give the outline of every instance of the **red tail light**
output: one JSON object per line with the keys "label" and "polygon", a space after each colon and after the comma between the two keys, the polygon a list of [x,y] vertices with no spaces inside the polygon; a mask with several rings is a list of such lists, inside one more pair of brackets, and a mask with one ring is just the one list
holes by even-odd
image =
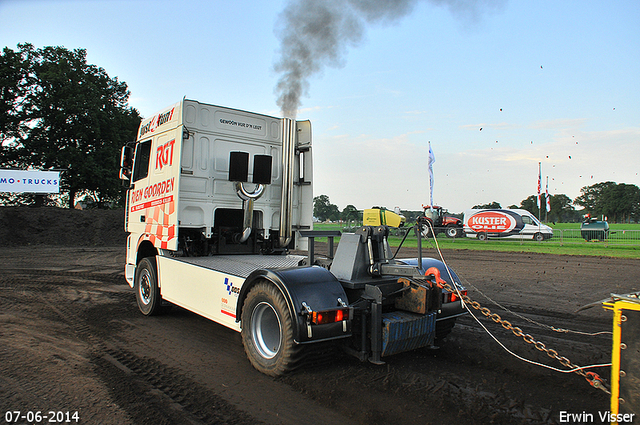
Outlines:
{"label": "red tail light", "polygon": [[[452,292],[450,295],[450,301],[452,302],[460,300],[461,298],[459,297],[457,292]],[[465,295],[467,295],[467,291],[465,290],[461,291],[460,290],[460,294],[464,296]]]}
{"label": "red tail light", "polygon": [[311,323],[317,325],[332,323],[343,321],[349,319],[349,309],[336,309],[338,310],[316,311],[311,312]]}

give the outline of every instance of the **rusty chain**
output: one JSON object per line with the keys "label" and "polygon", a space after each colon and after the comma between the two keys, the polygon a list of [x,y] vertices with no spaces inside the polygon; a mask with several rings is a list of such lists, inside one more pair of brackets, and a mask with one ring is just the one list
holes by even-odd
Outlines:
{"label": "rusty chain", "polygon": [[[606,388],[605,384],[601,377],[595,372],[585,372],[583,368],[575,365],[567,358],[559,355],[557,351],[546,347],[544,343],[536,340],[532,335],[524,333],[519,327],[515,327],[508,321],[503,319],[497,314],[492,312],[486,307],[482,307],[479,302],[471,300],[466,294],[462,294],[445,281],[437,278],[440,276],[435,276],[436,285],[458,295],[466,303],[507,330],[511,330],[514,335],[522,338],[527,344],[533,344],[536,349],[544,352],[550,357],[556,360],[579,375],[584,377],[590,385],[605,392],[610,395],[610,391]],[[435,233],[431,221],[427,223],[433,235]],[[436,238],[434,236],[434,241],[438,251],[442,257]]]}
{"label": "rusty chain", "polygon": [[480,303],[472,300],[466,294],[461,294],[447,283],[440,283],[443,288],[453,293],[458,293],[462,298],[464,302],[480,312],[486,317],[501,325],[504,329],[509,330],[517,337],[521,337],[526,343],[531,344],[538,350],[545,353],[550,357],[556,360],[561,364],[579,375],[584,377],[590,385],[605,392],[605,393],[610,394],[603,381],[597,373],[591,372],[586,372],[578,366],[573,364],[568,358],[559,355],[556,350],[549,348],[542,342],[535,339],[532,335],[524,333],[521,328],[514,326],[508,321],[503,319],[497,314],[492,312],[486,307],[482,307]]}

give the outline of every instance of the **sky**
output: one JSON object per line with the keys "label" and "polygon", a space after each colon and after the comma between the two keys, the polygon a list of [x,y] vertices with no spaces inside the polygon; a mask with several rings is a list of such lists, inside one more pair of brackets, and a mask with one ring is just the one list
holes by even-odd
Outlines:
{"label": "sky", "polygon": [[[372,15],[372,8],[358,10],[357,5],[379,0],[337,1],[352,33],[338,32],[334,51],[306,77],[296,110],[297,119],[311,120],[313,130],[314,196],[325,195],[341,209],[351,204],[362,210],[374,206],[418,210],[430,203],[428,152],[430,143],[436,159],[433,165],[433,202],[454,213],[496,201],[506,208],[536,194],[540,165],[544,193],[547,179],[550,195],[564,194],[575,200],[583,187],[606,181],[640,185],[640,3],[636,0],[601,1],[513,0],[381,0],[377,2],[407,6],[396,14]],[[0,0],[0,43],[16,51],[18,43],[87,49],[87,62],[104,68],[110,77],[126,82],[131,93],[129,103],[145,118],[185,97],[203,102],[282,117],[276,89],[282,78],[283,39],[305,11],[315,20],[316,9],[308,7],[293,9],[289,0],[180,1],[143,0]]]}

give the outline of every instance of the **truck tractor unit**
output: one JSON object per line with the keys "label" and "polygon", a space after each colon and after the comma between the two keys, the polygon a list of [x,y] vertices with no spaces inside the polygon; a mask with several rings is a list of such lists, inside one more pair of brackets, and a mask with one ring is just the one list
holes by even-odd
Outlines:
{"label": "truck tractor unit", "polygon": [[464,237],[463,224],[462,220],[456,217],[446,215],[448,211],[439,206],[428,206],[423,205],[424,216],[418,218],[418,224],[422,230],[423,236],[429,237],[435,234],[436,236],[441,233],[445,233],[447,237],[452,238]]}
{"label": "truck tractor unit", "polygon": [[[125,227],[128,234],[124,277],[135,293],[140,312],[150,317],[177,305],[240,333],[246,354],[255,369],[276,377],[297,368],[302,360],[333,352],[338,346],[363,361],[382,363],[385,356],[433,345],[448,334],[465,308],[460,298],[466,293],[454,271],[437,259],[423,258],[420,243],[416,259],[396,259],[388,243],[389,226],[363,226],[353,233],[313,231],[312,139],[310,122],[268,116],[185,99],[142,121],[136,141],[122,147],[120,176],[127,188]],[[331,242],[326,256],[315,256],[314,238],[341,236],[335,254]],[[412,229],[421,237],[417,226]]]}

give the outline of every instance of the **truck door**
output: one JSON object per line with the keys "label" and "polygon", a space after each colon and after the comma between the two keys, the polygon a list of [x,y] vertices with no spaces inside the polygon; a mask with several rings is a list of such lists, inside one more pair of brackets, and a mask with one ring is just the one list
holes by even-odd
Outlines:
{"label": "truck door", "polygon": [[148,182],[152,140],[150,139],[137,144],[134,159],[134,167],[131,180],[131,188],[129,192],[129,199],[128,206],[130,209],[128,212],[128,231],[135,235],[139,235],[144,232],[144,217],[143,219],[144,210],[136,207],[143,201],[144,193],[143,188],[147,186]]}
{"label": "truck door", "polygon": [[540,223],[532,216],[526,215],[522,215],[522,219],[524,224],[524,228],[522,229],[521,234],[526,235],[532,235],[540,231]]}
{"label": "truck door", "polygon": [[141,237],[152,242],[156,248],[177,250],[177,224],[176,195],[179,182],[179,157],[181,141],[179,130],[170,130],[156,135],[152,139],[144,140],[137,145],[134,160],[134,167],[132,177],[132,187],[129,194],[128,229],[135,244],[139,242]]}

